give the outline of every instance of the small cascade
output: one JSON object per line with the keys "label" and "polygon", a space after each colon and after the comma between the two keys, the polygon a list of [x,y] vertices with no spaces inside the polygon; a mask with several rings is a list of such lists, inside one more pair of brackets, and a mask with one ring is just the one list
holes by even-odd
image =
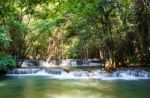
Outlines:
{"label": "small cascade", "polygon": [[17,69],[11,70],[6,73],[9,75],[62,75],[60,74],[64,71],[63,70],[59,69],[54,69],[40,68],[19,68]]}
{"label": "small cascade", "polygon": [[49,62],[48,62],[41,60],[25,60],[21,63],[22,62],[18,62],[21,64],[21,67],[27,67],[25,68],[32,67],[40,67],[38,66],[43,67],[48,67],[63,66],[103,66],[105,65],[101,63],[103,62],[98,59],[91,59],[87,60],[77,59],[61,59],[59,64],[56,63],[56,60],[52,60]]}
{"label": "small cascade", "polygon": [[132,69],[128,70],[118,70],[110,74],[106,75],[107,78],[103,78],[106,79],[128,79],[126,80],[135,79],[150,79],[150,71],[147,71],[139,69]]}
{"label": "small cascade", "polygon": [[147,78],[150,77],[150,72],[143,70],[139,70],[141,69],[137,70],[121,70],[113,72],[112,77],[130,77],[128,76],[137,77],[143,77]]}
{"label": "small cascade", "polygon": [[77,70],[69,71],[67,72],[62,69],[56,69],[40,68],[20,68],[16,69],[8,71],[7,75],[10,76],[27,76],[31,75],[36,76],[34,75],[39,76],[51,76],[53,78],[70,79],[77,79],[75,78],[79,79],[86,78],[90,79],[88,78],[97,79],[150,79],[150,71],[143,70],[139,69],[132,69],[120,70],[122,69],[112,72],[113,73],[109,73],[102,69],[100,70],[87,70],[89,71]]}

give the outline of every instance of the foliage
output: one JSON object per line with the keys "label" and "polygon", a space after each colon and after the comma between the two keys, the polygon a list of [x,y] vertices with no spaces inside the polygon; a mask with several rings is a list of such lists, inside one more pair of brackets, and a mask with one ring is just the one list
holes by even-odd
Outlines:
{"label": "foliage", "polygon": [[83,0],[18,0],[2,0],[0,4],[0,46],[3,53],[15,57],[18,62],[20,58],[21,59],[43,59],[48,61],[48,62],[52,59],[72,58],[83,59],[96,58],[103,59],[104,63],[109,62],[109,68],[115,68],[121,66],[129,66],[129,64],[137,62],[143,64],[149,64],[150,62],[150,24],[149,20],[150,12],[150,2],[147,0]]}
{"label": "foliage", "polygon": [[1,55],[0,58],[0,72],[6,72],[6,71],[15,67],[16,67],[16,63],[14,59],[12,57],[8,56]]}
{"label": "foliage", "polygon": [[11,41],[11,39],[4,33],[0,33],[0,46],[2,46],[7,43]]}

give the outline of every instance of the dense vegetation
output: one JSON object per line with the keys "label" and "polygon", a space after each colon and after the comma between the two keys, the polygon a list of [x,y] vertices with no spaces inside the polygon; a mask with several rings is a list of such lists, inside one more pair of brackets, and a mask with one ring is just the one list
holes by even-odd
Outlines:
{"label": "dense vegetation", "polygon": [[[132,64],[136,64],[145,65],[150,64],[150,0],[1,0],[0,5],[0,55],[4,56],[8,55],[15,59],[18,65],[18,61],[21,59],[40,59],[47,60],[48,63],[52,58],[57,60],[70,58],[75,59],[79,59],[98,58],[102,60],[105,64],[106,68],[115,68],[121,66],[129,66]],[[0,64],[0,66],[5,64]],[[14,65],[14,63],[11,64]]]}

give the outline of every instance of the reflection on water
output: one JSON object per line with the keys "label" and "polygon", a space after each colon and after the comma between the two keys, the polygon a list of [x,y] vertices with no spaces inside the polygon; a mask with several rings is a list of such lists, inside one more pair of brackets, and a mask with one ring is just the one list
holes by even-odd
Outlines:
{"label": "reflection on water", "polygon": [[19,78],[15,77],[2,77],[4,78],[0,78],[0,98],[150,98],[150,92],[149,94],[150,88],[150,84],[149,86],[150,80],[133,80],[135,81],[117,80],[113,81],[109,80],[60,80],[50,79],[47,77],[23,77]]}

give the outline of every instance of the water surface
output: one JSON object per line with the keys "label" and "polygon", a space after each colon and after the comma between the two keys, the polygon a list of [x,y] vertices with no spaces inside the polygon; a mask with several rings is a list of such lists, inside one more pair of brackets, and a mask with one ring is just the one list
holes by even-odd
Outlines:
{"label": "water surface", "polygon": [[48,77],[10,77],[6,76],[0,78],[0,98],[150,98],[150,80],[65,80],[55,79],[51,79]]}

